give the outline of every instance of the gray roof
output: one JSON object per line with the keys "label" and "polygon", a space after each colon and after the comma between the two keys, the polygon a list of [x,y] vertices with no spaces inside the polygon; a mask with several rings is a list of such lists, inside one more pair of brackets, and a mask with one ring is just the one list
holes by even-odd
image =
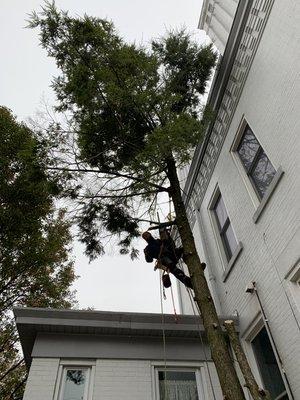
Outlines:
{"label": "gray roof", "polygon": [[97,335],[110,336],[118,336],[127,335],[139,337],[161,337],[164,328],[166,337],[181,338],[195,338],[199,337],[199,330],[203,332],[203,325],[199,316],[185,315],[180,315],[177,324],[173,315],[164,314],[164,323],[162,323],[162,314],[142,313],[114,312],[102,311],[72,310],[33,308],[14,308],[14,314],[25,359],[27,365],[31,364],[31,355],[37,333],[66,334]]}

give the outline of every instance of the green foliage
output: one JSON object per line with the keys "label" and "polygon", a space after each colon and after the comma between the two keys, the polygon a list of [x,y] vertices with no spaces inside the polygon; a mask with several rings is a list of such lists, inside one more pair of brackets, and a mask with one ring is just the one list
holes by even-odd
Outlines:
{"label": "green foliage", "polygon": [[48,175],[45,166],[48,162],[47,153],[47,144],[23,124],[17,122],[8,109],[0,106],[0,205],[0,315],[1,319],[0,342],[0,397],[4,399],[12,399],[19,398],[22,390],[22,385],[18,386],[25,377],[25,371],[16,344],[16,334],[14,326],[11,320],[11,308],[16,306],[53,307],[70,307],[74,302],[70,286],[75,278],[72,260],[68,261],[71,238],[64,210],[55,211],[54,202],[61,190],[61,186],[57,179]]}
{"label": "green foliage", "polygon": [[[217,57],[210,46],[200,46],[184,30],[171,32],[164,38],[153,41],[150,48],[125,42],[116,31],[112,22],[86,15],[82,18],[69,16],[67,12],[59,11],[53,3],[47,3],[39,14],[33,12],[29,24],[30,28],[39,28],[41,46],[45,48],[49,56],[54,58],[61,73],[52,83],[58,99],[57,111],[68,113],[71,118],[79,151],[78,158],[82,169],[93,168],[95,172],[94,185],[84,192],[80,190],[81,213],[79,217],[79,225],[81,229],[81,240],[87,245],[87,253],[93,258],[105,251],[100,239],[107,231],[120,237],[121,254],[128,253],[131,240],[137,236],[138,220],[147,208],[151,210],[156,201],[157,194],[166,191],[167,173],[167,159],[174,158],[179,168],[190,161],[192,151],[202,138],[210,119],[201,104],[201,97],[205,91]],[[132,249],[131,255],[136,256],[136,250]],[[123,177],[123,186],[119,181]]]}

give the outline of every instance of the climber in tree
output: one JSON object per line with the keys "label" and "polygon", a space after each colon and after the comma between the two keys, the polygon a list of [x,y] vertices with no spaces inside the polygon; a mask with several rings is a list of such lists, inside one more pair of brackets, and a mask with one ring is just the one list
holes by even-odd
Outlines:
{"label": "climber in tree", "polygon": [[179,260],[183,255],[183,248],[176,248],[174,242],[169,233],[165,229],[164,234],[165,239],[155,239],[148,230],[142,234],[143,238],[148,244],[144,250],[146,262],[150,263],[153,262],[153,259],[157,259],[158,263],[167,268],[167,271],[171,273],[179,280],[187,286],[187,287],[192,288],[191,278],[185,275],[183,271],[176,266]]}

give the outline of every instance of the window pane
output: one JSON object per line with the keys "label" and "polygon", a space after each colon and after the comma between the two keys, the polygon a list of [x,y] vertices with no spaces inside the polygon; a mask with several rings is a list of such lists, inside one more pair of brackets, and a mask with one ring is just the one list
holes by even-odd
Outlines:
{"label": "window pane", "polygon": [[259,370],[260,370],[261,376],[266,389],[269,390],[272,399],[274,399],[280,395],[280,394],[285,392],[285,388],[275,357],[269,338],[267,332],[264,327],[255,338],[252,342],[253,349],[255,354]]}
{"label": "window pane", "polygon": [[86,370],[82,369],[83,370],[76,369],[78,370],[74,370],[68,369],[66,375],[66,379],[65,383],[63,396],[62,400],[83,400],[84,398],[84,392],[86,380]]}
{"label": "window pane", "polygon": [[274,176],[276,172],[273,166],[268,158],[264,152],[262,152],[257,161],[257,163],[252,172],[251,175],[252,178],[256,188],[259,193],[261,197],[263,197]]}
{"label": "window pane", "polygon": [[195,372],[181,371],[166,371],[166,375],[164,371],[159,371],[159,382],[160,400],[199,400],[197,388]]}
{"label": "window pane", "polygon": [[221,231],[223,227],[228,217],[223,200],[221,196],[221,194],[215,206],[215,210],[219,224],[220,229]]}
{"label": "window pane", "polygon": [[240,144],[237,150],[242,162],[245,167],[246,171],[250,171],[249,170],[256,154],[260,146],[255,136],[249,126],[247,126],[244,134]]}
{"label": "window pane", "polygon": [[233,232],[231,224],[230,224],[224,233],[224,237],[226,242],[226,246],[228,250],[229,256],[229,260],[237,247],[237,242]]}

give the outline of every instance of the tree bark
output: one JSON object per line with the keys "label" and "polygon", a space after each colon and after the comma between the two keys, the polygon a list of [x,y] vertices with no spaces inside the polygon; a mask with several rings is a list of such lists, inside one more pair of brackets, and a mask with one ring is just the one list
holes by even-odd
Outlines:
{"label": "tree bark", "polygon": [[173,202],[175,211],[178,230],[180,234],[185,256],[185,260],[191,277],[195,295],[195,300],[199,307],[204,327],[210,347],[212,358],[216,367],[223,394],[225,400],[245,400],[245,396],[232,361],[226,341],[219,320],[207,282],[202,268],[200,259],[197,252],[193,235],[187,216],[185,207],[182,199],[180,186],[177,174],[175,161],[173,157],[167,158],[167,175],[170,182],[170,192]]}
{"label": "tree bark", "polygon": [[235,328],[234,321],[230,320],[226,320],[224,323],[225,328],[228,334],[229,339],[232,347],[245,380],[245,385],[249,390],[254,400],[271,400],[269,392],[259,387],[254,377],[245,354],[243,349],[240,343],[238,335]]}

